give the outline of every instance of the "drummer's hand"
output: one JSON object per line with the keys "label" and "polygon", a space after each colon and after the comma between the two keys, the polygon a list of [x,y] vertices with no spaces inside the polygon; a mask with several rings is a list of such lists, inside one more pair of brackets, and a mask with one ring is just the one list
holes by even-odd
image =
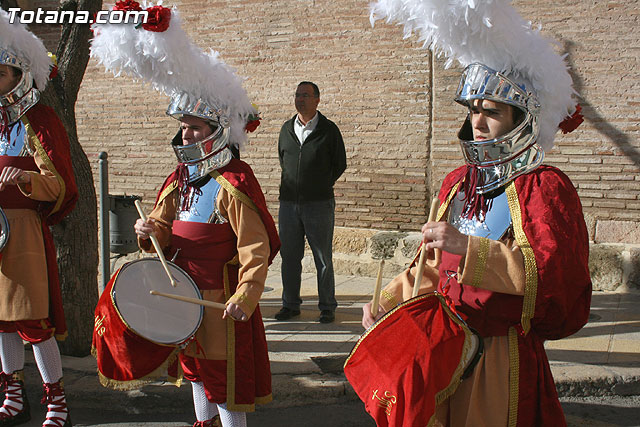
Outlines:
{"label": "drummer's hand", "polygon": [[467,250],[468,236],[461,233],[454,227],[448,223],[444,222],[428,222],[422,226],[422,234],[423,242],[426,242],[425,247],[427,249],[431,249],[438,248],[450,253],[460,255],[465,255]]}
{"label": "drummer's hand", "polygon": [[384,310],[380,305],[378,308],[378,313],[375,318],[372,316],[371,311],[372,302],[368,302],[363,308],[362,326],[367,329],[383,316],[386,312]]}
{"label": "drummer's hand", "polygon": [[25,183],[30,183],[31,179],[30,175],[23,170],[15,167],[8,166],[3,168],[2,172],[0,174],[0,191],[2,191],[9,185],[15,185]]}
{"label": "drummer's hand", "polygon": [[248,318],[241,308],[237,305],[233,303],[229,303],[226,308],[226,309],[223,314],[223,319],[224,319],[228,316],[230,316],[233,320],[240,321],[246,321]]}
{"label": "drummer's hand", "polygon": [[136,235],[142,239],[149,239],[149,237],[154,231],[154,224],[155,220],[153,218],[149,218],[145,221],[139,218],[135,223],[134,228]]}

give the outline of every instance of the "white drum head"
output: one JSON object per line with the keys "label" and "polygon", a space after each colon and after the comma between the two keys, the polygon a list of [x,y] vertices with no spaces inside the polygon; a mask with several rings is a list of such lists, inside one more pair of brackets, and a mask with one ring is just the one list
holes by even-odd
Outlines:
{"label": "white drum head", "polygon": [[201,299],[201,293],[191,278],[179,267],[171,262],[167,262],[173,277],[178,282],[178,286],[173,287],[160,261],[156,258],[145,258],[125,264],[121,269],[113,286],[112,296],[116,307],[127,327],[142,337],[159,344],[179,345],[195,334],[202,320],[204,308],[200,305],[176,300],[165,297],[150,294],[150,290],[156,290],[161,292],[194,298]]}

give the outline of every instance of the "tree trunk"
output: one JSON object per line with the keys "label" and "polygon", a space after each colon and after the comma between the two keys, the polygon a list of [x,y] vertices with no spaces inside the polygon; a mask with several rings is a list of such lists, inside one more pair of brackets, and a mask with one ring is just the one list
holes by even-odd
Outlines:
{"label": "tree trunk", "polygon": [[[90,164],[78,140],[75,116],[75,104],[80,86],[89,58],[89,43],[91,33],[89,25],[75,24],[63,24],[56,53],[59,71],[57,76],[48,85],[42,96],[42,102],[52,107],[63,123],[68,133],[71,154],[79,195],[76,207],[62,222],[52,228],[57,250],[58,262],[64,307],[69,334],[66,340],[60,343],[60,349],[63,354],[78,356],[89,355],[94,324],[94,310],[98,299],[97,282],[98,250],[97,239],[97,215],[96,196]],[[77,1],[63,1],[60,5],[60,10],[89,11],[92,16],[102,7],[102,0],[81,0]],[[2,8],[16,7],[16,0],[3,0]]]}

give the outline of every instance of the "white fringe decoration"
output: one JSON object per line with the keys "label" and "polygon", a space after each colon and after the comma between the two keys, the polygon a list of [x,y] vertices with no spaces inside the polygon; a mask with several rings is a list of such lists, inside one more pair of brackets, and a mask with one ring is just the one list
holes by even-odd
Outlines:
{"label": "white fringe decoration", "polygon": [[[235,70],[223,62],[216,51],[204,52],[201,48],[194,44],[183,29],[177,9],[173,6],[169,28],[163,32],[147,31],[141,27],[136,29],[134,24],[93,24],[94,37],[91,46],[91,57],[97,59],[106,69],[118,76],[124,73],[135,79],[141,79],[151,83],[155,89],[169,96],[180,93],[186,93],[201,100],[210,106],[215,106],[223,110],[230,122],[231,144],[240,145],[247,139],[245,128],[248,117],[256,113],[242,84],[243,79],[236,75]],[[152,3],[141,6],[145,8],[153,6]]]}
{"label": "white fringe decoration", "polygon": [[27,66],[33,77],[37,87],[40,91],[44,90],[49,80],[50,71],[53,64],[46,48],[41,40],[27,29],[25,25],[19,23],[19,16],[16,14],[13,25],[9,20],[10,14],[4,10],[0,10],[0,47],[14,54],[22,61],[23,65]]}

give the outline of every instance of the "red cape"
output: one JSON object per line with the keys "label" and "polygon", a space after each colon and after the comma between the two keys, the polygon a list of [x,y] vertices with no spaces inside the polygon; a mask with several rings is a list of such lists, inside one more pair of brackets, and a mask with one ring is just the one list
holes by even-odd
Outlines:
{"label": "red cape", "polygon": [[43,232],[49,282],[49,298],[50,304],[49,317],[55,328],[55,334],[58,339],[64,339],[67,334],[67,329],[64,315],[55,248],[49,227],[58,223],[74,208],[78,197],[78,193],[71,158],[68,138],[65,128],[53,109],[38,102],[22,116],[22,120],[26,128],[28,136],[50,171],[57,177],[60,183],[61,191],[59,197],[55,202],[41,202],[38,209],[41,214],[43,227]]}
{"label": "red cape", "polygon": [[[519,356],[517,397],[518,403],[518,425],[562,425],[564,420],[543,344],[545,339],[558,339],[576,333],[588,320],[592,287],[588,267],[589,240],[580,201],[576,191],[568,177],[555,167],[541,166],[535,170],[515,179],[512,189],[507,186],[509,195],[516,196],[518,203],[510,206],[516,237],[521,230],[520,239],[528,241],[528,245],[520,244],[528,266],[525,296],[516,296],[496,293],[464,284],[458,284],[453,278],[449,283],[451,287],[448,293],[458,311],[472,328],[476,329],[482,336],[507,335],[512,327],[517,333]],[[441,203],[446,203],[453,189],[465,176],[467,166],[455,170],[445,178],[439,196]],[[450,269],[456,271],[461,257],[442,252],[441,283],[446,279],[445,270]]]}

